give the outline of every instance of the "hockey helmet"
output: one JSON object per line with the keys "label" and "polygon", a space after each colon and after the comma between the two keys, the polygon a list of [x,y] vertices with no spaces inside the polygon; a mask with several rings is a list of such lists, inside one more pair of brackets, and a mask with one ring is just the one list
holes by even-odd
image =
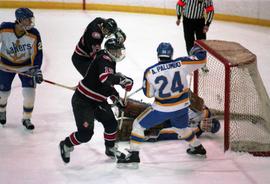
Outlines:
{"label": "hockey helmet", "polygon": [[106,29],[107,35],[110,35],[116,32],[117,30],[117,24],[115,20],[111,18],[107,19],[106,19],[103,25],[104,29]]}
{"label": "hockey helmet", "polygon": [[[16,8],[15,15],[16,19],[19,24],[23,26],[26,30],[29,30],[34,27],[35,23],[34,19],[34,15],[32,11],[28,8],[18,8],[17,10]],[[22,23],[22,22],[27,19],[29,19],[30,23],[25,23],[27,24]]]}
{"label": "hockey helmet", "polygon": [[171,59],[173,55],[173,48],[170,43],[169,43],[164,42],[160,43],[157,49],[157,55],[160,59],[161,58]]}
{"label": "hockey helmet", "polygon": [[202,131],[210,132],[213,133],[217,133],[220,129],[220,124],[219,120],[215,119],[217,118],[213,118],[209,117],[211,118],[203,118],[203,119],[200,123],[200,127]]}
{"label": "hockey helmet", "polygon": [[125,48],[123,43],[119,43],[116,38],[111,38],[107,40],[104,45],[106,51],[113,60],[113,61],[118,62],[124,59],[125,55]]}
{"label": "hockey helmet", "polygon": [[218,120],[214,118],[213,117],[212,122],[211,133],[217,133],[220,129],[220,124],[219,120]]}
{"label": "hockey helmet", "polygon": [[33,12],[28,8],[18,8],[17,10],[16,8],[15,14],[16,20],[20,20],[29,18],[33,18],[34,16]]}

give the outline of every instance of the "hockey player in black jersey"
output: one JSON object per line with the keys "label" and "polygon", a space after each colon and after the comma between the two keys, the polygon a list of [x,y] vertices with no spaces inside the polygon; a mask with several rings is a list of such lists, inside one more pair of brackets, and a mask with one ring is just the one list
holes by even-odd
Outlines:
{"label": "hockey player in black jersey", "polygon": [[119,28],[118,28],[117,24],[114,19],[110,18],[109,19],[105,19],[98,17],[93,20],[93,21],[89,23],[87,27],[79,41],[76,47],[72,57],[72,61],[75,67],[83,77],[86,73],[90,63],[92,62],[95,57],[97,52],[101,49],[101,45],[104,39],[105,38],[113,36],[116,38],[119,43],[123,43],[125,41],[126,37],[125,33]]}
{"label": "hockey player in black jersey", "polygon": [[104,50],[100,50],[91,64],[84,78],[80,81],[72,98],[72,106],[77,128],[77,130],[60,142],[61,157],[66,164],[70,161],[70,152],[73,151],[74,147],[82,143],[89,142],[94,132],[94,119],[102,123],[104,128],[105,154],[110,157],[125,158],[125,155],[119,151],[115,145],[118,124],[112,111],[110,106],[106,100],[109,96],[118,108],[122,109],[124,108],[124,104],[118,93],[114,87],[114,85],[119,85],[127,91],[130,91],[133,85],[133,80],[120,73],[116,73],[116,63],[124,58],[124,52],[125,48],[123,44],[118,42],[114,37],[106,41]]}

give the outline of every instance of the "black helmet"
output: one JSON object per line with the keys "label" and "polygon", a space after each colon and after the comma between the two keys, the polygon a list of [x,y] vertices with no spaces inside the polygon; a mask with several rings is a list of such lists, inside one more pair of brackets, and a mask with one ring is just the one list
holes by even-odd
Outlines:
{"label": "black helmet", "polygon": [[104,46],[106,51],[112,59],[116,62],[118,62],[124,59],[125,55],[125,48],[123,43],[119,43],[116,38],[110,38],[112,39],[108,39],[105,43]]}
{"label": "black helmet", "polygon": [[109,35],[115,33],[117,30],[117,24],[114,19],[110,18],[108,19],[106,19],[103,25],[104,28],[108,30]]}

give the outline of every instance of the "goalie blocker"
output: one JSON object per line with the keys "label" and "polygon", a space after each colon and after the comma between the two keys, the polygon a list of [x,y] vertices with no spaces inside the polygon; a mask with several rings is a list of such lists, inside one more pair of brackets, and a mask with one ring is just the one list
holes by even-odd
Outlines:
{"label": "goalie blocker", "polygon": [[[196,96],[193,92],[189,91],[191,104],[189,108],[189,127],[192,127],[194,132],[195,132],[197,137],[200,137],[202,133],[206,132],[215,133],[219,131],[220,127],[220,123],[218,119],[214,118],[210,111],[204,104],[203,98]],[[147,103],[128,98],[126,107],[124,113],[123,121],[122,126],[118,133],[117,137],[119,141],[129,141],[131,133],[134,119],[138,116],[151,105]],[[152,142],[163,140],[175,140],[179,138],[177,134],[173,129],[169,120],[168,120],[156,126],[145,131],[145,141]],[[118,118],[119,123],[121,118],[119,113]]]}

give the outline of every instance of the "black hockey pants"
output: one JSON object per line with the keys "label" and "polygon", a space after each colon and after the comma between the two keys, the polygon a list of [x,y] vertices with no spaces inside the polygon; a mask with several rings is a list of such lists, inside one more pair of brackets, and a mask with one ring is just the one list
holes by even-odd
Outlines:
{"label": "black hockey pants", "polygon": [[[197,40],[206,39],[206,33],[203,32],[203,31],[205,24],[205,19],[189,19],[185,17],[183,17],[183,22],[184,38],[185,38],[187,54],[189,54],[189,52],[193,46],[194,45],[194,41]],[[195,37],[196,34],[196,39]]]}
{"label": "black hockey pants", "polygon": [[87,142],[89,141],[94,133],[94,119],[95,119],[102,123],[104,128],[104,132],[105,146],[112,147],[114,146],[117,132],[118,123],[111,109],[111,107],[106,101],[101,103],[94,101],[85,100],[86,99],[82,98],[78,92],[75,92],[72,98],[72,102],[73,112],[75,119],[77,128],[77,132],[73,132],[70,136],[66,138],[65,144],[68,146],[72,146]]}

